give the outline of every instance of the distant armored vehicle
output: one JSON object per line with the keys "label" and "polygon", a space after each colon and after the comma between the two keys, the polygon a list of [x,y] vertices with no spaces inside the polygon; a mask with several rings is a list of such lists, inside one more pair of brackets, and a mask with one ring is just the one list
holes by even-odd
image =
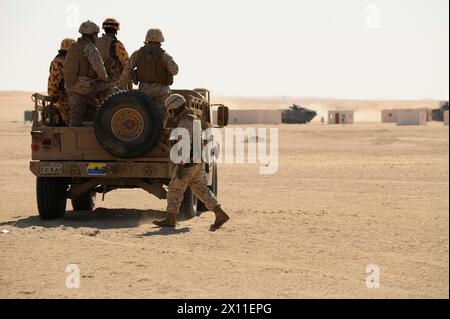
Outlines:
{"label": "distant armored vehicle", "polygon": [[284,110],[282,113],[282,121],[283,123],[294,124],[305,124],[311,121],[317,114],[315,111],[307,109],[297,105],[293,104],[288,110]]}
{"label": "distant armored vehicle", "polygon": [[442,102],[440,107],[432,110],[432,120],[435,121],[444,121],[444,111],[448,111],[449,109],[449,103],[448,101],[446,102]]}

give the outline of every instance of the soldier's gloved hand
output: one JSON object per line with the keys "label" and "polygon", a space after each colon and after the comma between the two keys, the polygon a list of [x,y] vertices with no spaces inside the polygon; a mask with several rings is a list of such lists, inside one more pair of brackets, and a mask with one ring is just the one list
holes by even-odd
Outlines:
{"label": "soldier's gloved hand", "polygon": [[176,177],[180,179],[183,179],[186,175],[186,169],[184,165],[180,164],[178,164],[176,170]]}

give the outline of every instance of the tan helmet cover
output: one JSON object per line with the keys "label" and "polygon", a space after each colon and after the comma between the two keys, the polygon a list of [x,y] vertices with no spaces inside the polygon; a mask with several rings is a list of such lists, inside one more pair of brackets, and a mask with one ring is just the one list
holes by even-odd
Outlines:
{"label": "tan helmet cover", "polygon": [[160,29],[149,29],[146,35],[145,42],[157,42],[161,43],[165,41],[164,37]]}
{"label": "tan helmet cover", "polygon": [[107,28],[111,28],[116,30],[120,30],[120,23],[114,18],[108,18],[103,22],[102,27],[103,29]]}
{"label": "tan helmet cover", "polygon": [[88,20],[82,23],[81,23],[80,27],[78,31],[82,34],[88,34],[86,35],[93,34],[98,34],[100,31],[100,27],[99,29],[98,25],[91,21]]}
{"label": "tan helmet cover", "polygon": [[178,94],[171,94],[165,101],[166,111],[169,112],[170,110],[174,110],[177,109],[185,104],[186,104],[186,100],[182,95]]}

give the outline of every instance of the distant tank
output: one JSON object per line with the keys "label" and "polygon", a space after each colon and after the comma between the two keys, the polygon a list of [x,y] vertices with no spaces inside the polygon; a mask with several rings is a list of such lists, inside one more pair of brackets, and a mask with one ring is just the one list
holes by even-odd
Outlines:
{"label": "distant tank", "polygon": [[294,124],[305,124],[311,121],[317,115],[316,111],[310,110],[294,104],[294,105],[289,108],[288,110],[284,110],[282,113],[282,121],[283,123]]}
{"label": "distant tank", "polygon": [[444,111],[448,111],[449,109],[449,102],[447,101],[445,102],[441,102],[441,106],[439,108],[435,109],[432,110],[432,120],[435,121],[444,121]]}

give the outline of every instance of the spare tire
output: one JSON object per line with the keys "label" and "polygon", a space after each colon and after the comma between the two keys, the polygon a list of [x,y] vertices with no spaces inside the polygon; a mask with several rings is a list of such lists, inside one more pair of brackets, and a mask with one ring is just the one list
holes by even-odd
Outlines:
{"label": "spare tire", "polygon": [[132,90],[133,91],[120,91],[108,97],[96,112],[94,124],[96,138],[100,145],[109,153],[120,158],[134,158],[146,155],[159,143],[163,127],[163,115],[158,104],[151,98],[141,92]]}

